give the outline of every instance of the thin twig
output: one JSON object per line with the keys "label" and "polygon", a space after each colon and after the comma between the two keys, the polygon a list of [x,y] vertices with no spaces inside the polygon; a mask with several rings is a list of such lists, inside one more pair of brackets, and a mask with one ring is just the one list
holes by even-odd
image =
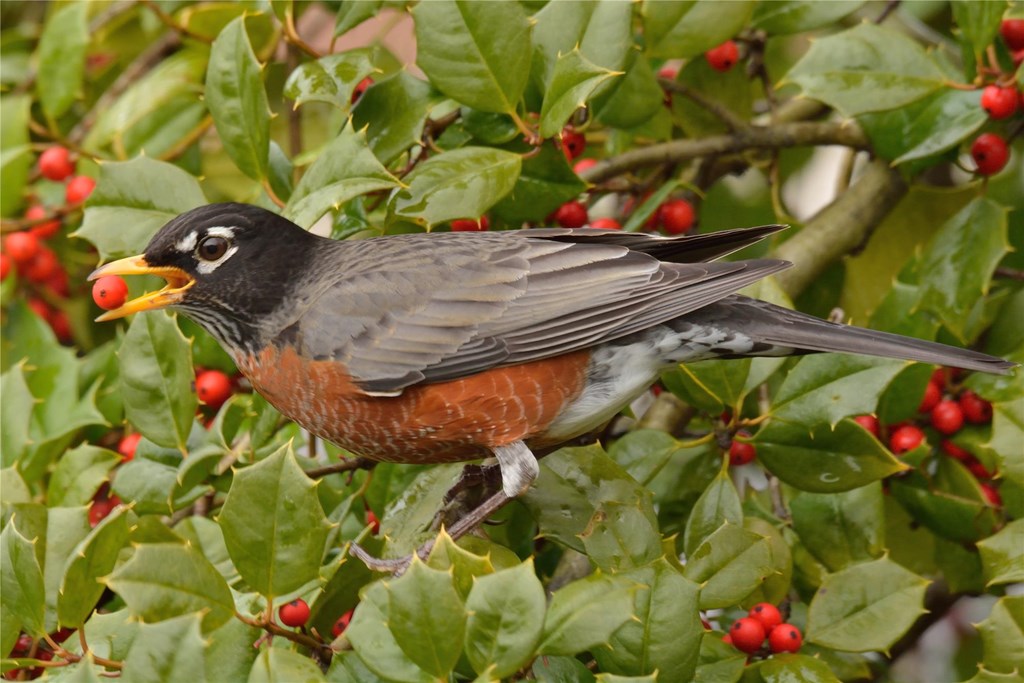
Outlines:
{"label": "thin twig", "polygon": [[719,119],[732,131],[744,130],[749,127],[748,123],[722,104],[683,84],[673,79],[665,78],[658,78],[658,83],[663,89],[686,97]]}
{"label": "thin twig", "polygon": [[265,613],[260,614],[257,618],[250,618],[236,611],[234,616],[247,625],[264,630],[272,636],[279,636],[323,654],[329,658],[333,653],[329,644],[300,632],[296,632],[283,628],[267,618]]}
{"label": "thin twig", "polygon": [[1020,281],[1024,281],[1024,271],[1007,267],[997,267],[994,272],[994,276],[997,277],[1016,280]]}
{"label": "thin twig", "polygon": [[901,4],[901,0],[888,0],[883,10],[874,21],[875,25],[883,23]]}
{"label": "thin twig", "polygon": [[360,456],[344,460],[337,463],[319,468],[311,469],[305,472],[308,477],[315,479],[320,478],[331,474],[358,470],[363,469],[370,470],[376,465],[375,461]]}
{"label": "thin twig", "polygon": [[214,39],[194,32],[179,23],[152,0],[138,0],[138,2],[154,13],[162,23],[177,33],[207,44],[212,44]]}

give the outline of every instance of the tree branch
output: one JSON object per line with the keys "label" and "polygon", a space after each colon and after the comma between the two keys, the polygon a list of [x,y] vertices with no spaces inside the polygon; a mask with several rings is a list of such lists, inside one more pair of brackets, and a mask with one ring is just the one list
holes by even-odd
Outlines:
{"label": "tree branch", "polygon": [[886,160],[876,159],[870,163],[851,188],[816,215],[802,230],[775,250],[774,256],[795,263],[794,267],[779,273],[776,278],[783,290],[791,297],[798,295],[832,263],[861,244],[909,190],[898,170],[892,169]]}
{"label": "tree branch", "polygon": [[804,146],[839,145],[860,149],[867,149],[870,143],[862,130],[853,122],[797,122],[776,125],[771,127],[752,127],[729,134],[699,139],[689,139],[677,140],[632,150],[606,160],[587,170],[582,176],[588,182],[597,183],[636,169],[664,163],[677,163],[702,157],[734,153],[755,149],[774,149]]}

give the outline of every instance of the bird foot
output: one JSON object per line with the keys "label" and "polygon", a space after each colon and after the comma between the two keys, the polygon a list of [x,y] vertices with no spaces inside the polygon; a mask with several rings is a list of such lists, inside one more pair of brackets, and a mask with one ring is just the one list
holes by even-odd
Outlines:
{"label": "bird foot", "polygon": [[[451,526],[448,532],[452,540],[457,540],[474,529],[511,500],[503,491],[499,490]],[[412,562],[413,554],[401,558],[385,559],[375,557],[353,542],[350,546],[350,553],[362,561],[372,571],[391,573],[397,577],[404,573]],[[425,562],[434,546],[435,541],[431,539],[419,547],[414,553]]]}

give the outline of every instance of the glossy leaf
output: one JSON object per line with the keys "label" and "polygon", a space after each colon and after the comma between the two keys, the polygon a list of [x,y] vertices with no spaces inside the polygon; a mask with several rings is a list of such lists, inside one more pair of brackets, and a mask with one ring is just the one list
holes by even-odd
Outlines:
{"label": "glossy leaf", "polygon": [[125,658],[122,673],[126,680],[136,681],[207,680],[203,656],[206,643],[200,630],[200,617],[196,614],[188,614],[156,623],[143,623],[139,625],[139,632]]}
{"label": "glossy leaf", "polygon": [[16,216],[22,208],[24,201],[23,193],[34,157],[30,145],[29,131],[28,127],[31,103],[31,97],[26,94],[20,95],[6,94],[0,100],[0,202],[4,216]]}
{"label": "glossy leaf", "polygon": [[61,625],[77,628],[86,622],[104,591],[104,585],[99,581],[112,571],[118,558],[118,554],[128,540],[128,512],[126,508],[120,508],[115,510],[95,527],[90,534],[79,543],[65,564],[57,600],[57,612]]}
{"label": "glossy leaf", "polygon": [[108,450],[87,444],[83,444],[67,452],[58,462],[49,482],[47,493],[47,502],[50,507],[71,506],[79,506],[88,504],[102,483],[108,480],[110,471],[123,460],[119,454]]}
{"label": "glossy leaf", "polygon": [[[533,42],[535,47],[532,69],[536,86],[543,92],[549,91],[556,66],[561,57],[577,49],[583,58],[601,68],[611,71],[622,71],[625,67],[634,42],[630,29],[632,9],[629,5],[613,0],[597,0],[589,2],[558,2],[548,3],[534,14]],[[598,92],[608,89],[602,86]]]}
{"label": "glossy leaf", "polygon": [[494,572],[495,568],[489,555],[484,556],[475,554],[457,545],[443,528],[435,539],[426,562],[428,567],[451,572],[456,590],[464,601],[467,599],[478,579]]}
{"label": "glossy leaf", "polygon": [[232,160],[244,174],[256,180],[262,180],[267,176],[269,147],[270,108],[262,80],[261,67],[257,60],[245,29],[245,16],[239,16],[227,25],[212,45],[206,79],[205,97],[219,136]]}
{"label": "glossy leaf", "polygon": [[[665,95],[658,83],[654,72],[650,64],[640,52],[630,52],[624,67],[624,74],[607,82],[607,87],[598,87],[590,104],[596,118],[603,123],[614,128],[634,128],[650,120],[657,114],[662,111]],[[552,3],[547,6],[565,4],[563,3]]]}
{"label": "glossy leaf", "polygon": [[531,58],[530,23],[519,3],[487,5],[466,0],[440,0],[418,4],[413,10],[417,44],[417,63],[437,88],[452,99],[482,111],[514,114],[527,82]]}
{"label": "glossy leaf", "polygon": [[358,129],[366,128],[366,138],[372,151],[383,164],[392,164],[404,154],[419,147],[427,120],[434,107],[445,100],[429,83],[403,71],[374,85],[362,95],[353,111],[353,124]]}
{"label": "glossy leaf", "polygon": [[771,658],[758,663],[756,671],[763,683],[838,683],[839,680],[826,662],[818,658],[801,654],[782,653],[773,655]]}
{"label": "glossy leaf", "polygon": [[273,683],[279,681],[302,681],[306,683],[316,683],[325,679],[319,667],[312,659],[297,652],[280,648],[264,648],[254,662],[248,676],[247,683]]}
{"label": "glossy leaf", "polygon": [[985,577],[989,586],[1024,581],[1024,565],[1021,561],[1021,553],[1024,548],[1024,520],[1015,520],[1008,523],[1005,527],[995,534],[978,542],[977,546],[981,556]]}
{"label": "glossy leaf", "polygon": [[8,523],[0,536],[0,597],[4,611],[9,610],[21,623],[26,632],[36,637],[44,634],[44,615],[45,593],[43,575],[34,547],[38,539],[27,539],[21,534],[13,523]]}
{"label": "glossy leaf", "polygon": [[510,192],[493,207],[493,213],[510,223],[521,223],[525,221],[542,221],[562,204],[579,196],[588,187],[573,171],[562,150],[552,145],[543,145],[537,153],[522,159],[521,169]]}
{"label": "glossy leaf", "polygon": [[4,468],[12,467],[18,461],[29,443],[29,429],[35,401],[25,379],[25,369],[22,363],[11,365],[0,377],[0,393],[3,397],[0,407],[0,461]]}
{"label": "glossy leaf", "polygon": [[845,491],[861,487],[907,468],[871,435],[850,419],[843,419],[832,431],[826,424],[810,430],[774,421],[757,433],[755,441],[759,461],[785,482],[801,490],[822,493]]}
{"label": "glossy leaf", "polygon": [[51,508],[47,510],[47,520],[43,573],[46,598],[45,611],[45,626],[50,633],[58,627],[58,607],[59,593],[64,577],[65,567],[78,546],[91,532],[88,517],[88,510],[85,506],[75,508]]}
{"label": "glossy leaf", "polygon": [[994,404],[991,440],[985,445],[997,454],[1000,461],[999,471],[1008,479],[1024,487],[1024,456],[1019,447],[1024,441],[1024,397],[1012,401],[1002,402]]}
{"label": "glossy leaf", "polygon": [[361,600],[345,633],[345,637],[350,641],[359,657],[372,672],[386,680],[392,680],[404,683],[432,683],[436,679],[420,669],[403,651],[389,627],[389,593],[383,582],[375,582],[368,585],[361,593]]}
{"label": "glossy leaf", "polygon": [[120,367],[120,385],[124,399],[126,416],[146,438],[161,446],[177,448],[185,453],[185,443],[191,430],[198,400],[192,386],[194,376],[191,360],[190,343],[180,332],[173,317],[162,312],[138,314],[130,325],[118,352]]}
{"label": "glossy leaf", "polygon": [[627,433],[609,445],[608,455],[626,470],[632,478],[646,486],[668,462],[675,452],[681,449],[681,444],[674,438],[665,432],[654,429],[637,429]]}
{"label": "glossy leaf", "polygon": [[664,380],[671,391],[688,402],[710,412],[718,413],[726,407],[734,407],[740,405],[742,398],[747,392],[746,383],[751,361],[747,358],[736,360],[715,360],[681,364],[678,369],[667,373]]}
{"label": "glossy leaf", "polygon": [[318,577],[328,524],[316,494],[315,485],[302,471],[290,449],[285,447],[263,460],[236,473],[218,520],[224,533],[224,539],[233,563],[249,586],[264,596],[273,597],[286,595]]}
{"label": "glossy leaf", "polygon": [[39,43],[38,54],[39,69],[36,78],[36,89],[46,115],[53,120],[62,116],[80,95],[85,71],[86,53],[90,40],[89,29],[87,23],[88,5],[84,3],[72,3],[59,8],[46,23]]}
{"label": "glossy leaf", "polygon": [[380,163],[367,146],[364,133],[347,126],[338,136],[330,142],[317,159],[306,171],[296,187],[283,211],[283,215],[302,227],[309,228],[326,212],[357,196],[370,192],[395,187],[398,183]]}
{"label": "glossy leaf", "polygon": [[936,97],[928,99],[926,104],[913,118],[904,128],[904,140],[907,150],[894,160],[894,164],[901,164],[913,160],[924,158],[944,152],[958,145],[982,127],[988,119],[988,115],[980,104],[980,91],[947,90],[939,93]]}
{"label": "glossy leaf", "polygon": [[350,0],[339,3],[335,23],[334,36],[340,36],[376,14],[383,4],[383,0]]}
{"label": "glossy leaf", "polygon": [[852,652],[885,651],[904,633],[924,611],[922,604],[928,581],[886,558],[858,564],[826,577],[809,607],[806,637],[808,641],[839,650]]}
{"label": "glossy leaf", "polygon": [[888,110],[909,104],[942,87],[945,79],[942,71],[913,39],[900,32],[877,25],[865,23],[837,34],[814,41],[810,49],[783,79],[799,85],[807,97],[819,100],[837,109],[846,116],[853,116],[866,112]]}
{"label": "glossy leaf", "polygon": [[544,588],[534,572],[533,561],[526,561],[517,566],[477,578],[466,602],[468,617],[466,624],[466,654],[476,673],[501,678],[512,675],[530,659],[541,638],[546,608]]}
{"label": "glossy leaf", "polygon": [[618,628],[632,617],[633,596],[638,587],[627,579],[601,574],[593,574],[585,578],[575,581],[555,592],[549,605],[545,621],[542,640],[536,652],[546,655],[572,655],[606,642]]}
{"label": "glossy leaf", "polygon": [[687,520],[683,547],[687,556],[692,556],[711,534],[727,523],[739,526],[743,521],[743,513],[741,500],[726,468],[723,468],[713,482],[704,491],[694,506]]}
{"label": "glossy leaf", "polygon": [[802,492],[791,499],[790,504],[794,531],[799,535],[804,546],[831,571],[837,571],[857,562],[879,557],[884,550],[884,516],[881,484],[876,483],[845,492],[826,494]]}
{"label": "glossy leaf", "polygon": [[698,607],[700,589],[697,584],[685,578],[677,568],[663,558],[648,566],[626,572],[620,575],[641,585],[635,594],[633,610],[636,618],[627,622],[613,633],[607,646],[596,648],[593,653],[603,671],[624,675],[639,676],[656,672],[661,680],[692,680],[696,668],[701,640],[704,634]]}
{"label": "glossy leaf", "polygon": [[[401,557],[410,553],[428,539],[435,538],[438,534],[430,529],[437,513],[443,504],[445,494],[458,479],[462,467],[458,463],[423,468],[411,481],[397,475],[392,483],[384,482],[385,477],[378,478],[375,472],[374,483],[380,481],[382,486],[396,486],[397,490],[387,491],[385,500],[391,501],[381,518],[381,535],[387,539],[385,554],[392,557]],[[389,471],[385,469],[380,474],[385,474]]]}
{"label": "glossy leaf", "polygon": [[854,12],[865,4],[864,0],[834,0],[830,2],[819,2],[815,0],[774,0],[773,2],[759,3],[755,9],[751,21],[753,26],[773,35],[784,35],[809,31],[833,23]]}
{"label": "glossy leaf", "polygon": [[707,538],[688,559],[683,576],[702,585],[700,596],[700,609],[721,608],[736,604],[753,591],[768,576],[774,572],[771,549],[768,539],[727,522]]}
{"label": "glossy leaf", "polygon": [[540,135],[545,138],[553,136],[560,132],[574,112],[580,107],[585,105],[589,97],[601,83],[619,74],[600,67],[584,58],[578,48],[559,56],[555,64],[540,113]]}
{"label": "glossy leaf", "polygon": [[140,254],[150,239],[160,227],[179,214],[207,203],[197,179],[174,165],[140,156],[130,161],[105,163],[101,166],[99,182],[89,199],[82,226],[74,235],[86,239],[97,247],[103,260]]}
{"label": "glossy leaf", "polygon": [[980,55],[994,42],[999,30],[1001,21],[1006,8],[1001,2],[952,2],[951,6],[953,17],[961,33],[962,39],[972,48],[975,55]]}
{"label": "glossy leaf", "polygon": [[[521,161],[519,155],[492,148],[466,147],[428,159],[407,176],[408,186],[395,193],[391,200],[391,208],[397,216],[432,225],[448,220],[470,216],[480,216],[512,190],[520,173]],[[427,3],[419,7],[435,4]]]}
{"label": "glossy leaf", "polygon": [[756,3],[745,0],[727,3],[722,3],[711,0],[697,0],[684,3],[662,2],[647,2],[642,7],[644,31],[649,56],[657,58],[689,58],[697,56],[735,36],[748,21]]}
{"label": "glossy leaf", "polygon": [[658,531],[657,522],[649,496],[642,496],[632,502],[605,501],[592,517],[586,529],[579,534],[587,556],[601,569],[615,572],[647,565],[662,555],[661,537]]}
{"label": "glossy leaf", "polygon": [[942,537],[957,542],[975,542],[991,534],[998,523],[996,515],[979,487],[976,479],[963,465],[949,458],[940,458],[936,465],[935,476],[927,478],[915,472],[891,482],[889,493],[920,523]]}
{"label": "glossy leaf", "polygon": [[992,273],[1009,248],[1007,240],[1007,209],[993,200],[982,197],[973,201],[943,225],[922,257],[921,306],[935,314],[947,328],[966,342],[964,335],[970,313],[978,299],[988,292]]}
{"label": "glossy leaf", "polygon": [[156,622],[191,613],[202,612],[202,629],[208,632],[227,622],[234,615],[235,607],[231,592],[223,578],[204,556],[191,545],[164,543],[139,545],[129,560],[117,568],[105,583],[122,597],[132,613],[145,622]]}
{"label": "glossy leaf", "polygon": [[328,55],[314,61],[303,63],[290,74],[284,86],[284,95],[295,101],[295,106],[310,102],[324,102],[348,111],[355,88],[363,79],[369,77],[377,71],[371,59],[373,51],[371,48],[360,48],[337,54]]}
{"label": "glossy leaf", "polygon": [[415,558],[406,573],[387,584],[388,598],[388,625],[402,651],[423,670],[439,678],[446,677],[455,667],[463,648],[467,617],[465,605],[455,589],[452,574],[447,571],[431,569]]}
{"label": "glossy leaf", "polygon": [[984,657],[983,662],[986,668],[994,672],[1013,673],[1019,676],[1020,670],[1020,662],[1024,660],[1024,596],[1014,595],[1001,597],[993,606],[990,615],[977,626],[984,648]]}

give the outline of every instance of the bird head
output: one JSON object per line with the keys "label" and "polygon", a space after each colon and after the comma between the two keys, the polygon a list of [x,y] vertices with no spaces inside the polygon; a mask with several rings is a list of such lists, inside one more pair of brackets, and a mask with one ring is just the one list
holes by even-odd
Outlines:
{"label": "bird head", "polygon": [[241,348],[259,334],[261,322],[278,310],[296,283],[296,264],[302,264],[316,251],[315,242],[322,240],[277,214],[255,206],[233,203],[222,203],[204,206],[179,215],[161,228],[150,241],[143,254],[114,261],[97,269],[89,277],[90,281],[109,275],[158,275],[168,282],[162,289],[145,294],[99,316],[96,321],[109,321],[134,313],[169,308],[180,310],[201,325],[228,347]]}

